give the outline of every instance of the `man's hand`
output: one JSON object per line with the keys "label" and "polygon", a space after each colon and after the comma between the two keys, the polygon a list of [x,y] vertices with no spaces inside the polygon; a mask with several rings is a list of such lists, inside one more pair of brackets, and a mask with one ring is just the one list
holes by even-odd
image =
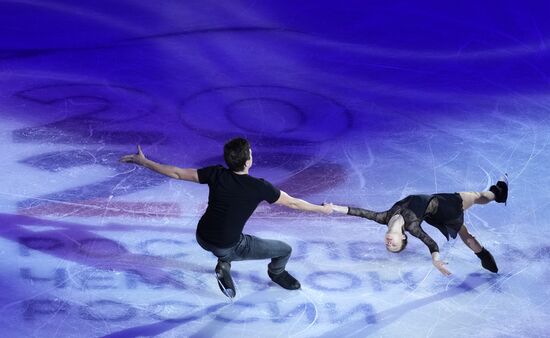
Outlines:
{"label": "man's hand", "polygon": [[122,162],[131,163],[135,163],[139,165],[141,165],[145,162],[146,158],[143,153],[141,149],[140,145],[137,145],[137,150],[138,150],[137,154],[131,154],[121,157],[120,161]]}
{"label": "man's hand", "polygon": [[328,214],[327,215],[332,213],[333,211],[333,204],[331,203],[323,203],[322,207],[322,211],[320,211],[324,214]]}
{"label": "man's hand", "polygon": [[[330,205],[331,206],[333,211],[336,212],[340,213],[347,214],[349,209],[347,206],[343,206],[332,204],[334,203],[329,203],[328,205]],[[323,204],[326,205],[327,205],[327,204]]]}
{"label": "man's hand", "polygon": [[444,266],[448,263],[446,263],[440,260],[432,260],[433,264],[443,275],[447,276],[451,275],[451,272]]}

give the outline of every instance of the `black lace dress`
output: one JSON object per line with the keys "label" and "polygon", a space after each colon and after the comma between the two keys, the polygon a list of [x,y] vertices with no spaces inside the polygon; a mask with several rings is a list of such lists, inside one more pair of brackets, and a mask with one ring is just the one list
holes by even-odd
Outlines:
{"label": "black lace dress", "polygon": [[420,224],[424,221],[440,230],[440,231],[449,241],[449,237],[456,238],[458,232],[463,225],[464,215],[462,204],[462,199],[458,193],[450,194],[446,193],[444,194],[422,195],[411,195],[395,203],[389,210],[382,212],[376,212],[361,208],[349,207],[348,215],[366,218],[374,221],[378,223],[387,225],[390,219],[395,215],[400,214],[404,219],[404,229],[413,236],[421,240],[429,249],[431,253],[440,251],[437,244],[422,228]]}

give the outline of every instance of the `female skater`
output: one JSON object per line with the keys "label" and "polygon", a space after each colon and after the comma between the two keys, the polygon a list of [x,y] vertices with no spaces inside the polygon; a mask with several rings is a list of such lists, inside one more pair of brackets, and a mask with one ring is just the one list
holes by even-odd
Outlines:
{"label": "female skater", "polygon": [[494,273],[498,272],[498,268],[494,259],[490,252],[483,247],[468,230],[464,224],[464,211],[475,204],[486,204],[492,201],[499,203],[506,203],[508,192],[508,182],[506,174],[502,179],[490,187],[490,191],[478,192],[466,192],[425,195],[411,195],[397,202],[388,210],[384,212],[376,212],[360,208],[333,205],[334,211],[354,216],[362,217],[389,226],[385,236],[385,244],[388,251],[399,253],[406,247],[407,241],[406,231],[418,238],[429,248],[434,266],[445,275],[451,274],[440,259],[438,245],[429,235],[424,232],[420,225],[424,221],[440,230],[449,241],[449,237],[456,238],[457,233],[462,240],[481,260],[482,267]]}

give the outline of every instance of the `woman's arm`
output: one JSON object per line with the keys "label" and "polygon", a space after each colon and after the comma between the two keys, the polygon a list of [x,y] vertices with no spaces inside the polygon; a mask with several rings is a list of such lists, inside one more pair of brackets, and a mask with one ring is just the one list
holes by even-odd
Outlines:
{"label": "woman's arm", "polygon": [[405,226],[405,229],[413,236],[419,239],[427,246],[430,251],[433,265],[443,274],[447,276],[452,273],[445,267],[446,263],[440,260],[439,249],[437,243],[426,233],[423,230],[420,226],[420,221],[414,221]]}
{"label": "woman's arm", "polygon": [[347,210],[347,214],[353,216],[365,218],[376,222],[380,224],[388,225],[387,224],[387,217],[388,213],[387,211],[381,212],[377,212],[366,209],[361,208],[349,207],[345,207],[349,210]]}

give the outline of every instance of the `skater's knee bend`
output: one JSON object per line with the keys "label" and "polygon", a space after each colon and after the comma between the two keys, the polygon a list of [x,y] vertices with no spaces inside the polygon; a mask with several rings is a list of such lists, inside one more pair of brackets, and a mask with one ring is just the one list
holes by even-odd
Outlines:
{"label": "skater's knee bend", "polygon": [[280,241],[275,241],[273,245],[270,249],[271,253],[275,253],[279,256],[289,256],[292,252],[292,247],[288,244],[284,242]]}
{"label": "skater's knee bend", "polygon": [[292,247],[288,244],[283,242],[284,246],[283,247],[285,252],[289,253],[288,254],[289,256],[292,252]]}

